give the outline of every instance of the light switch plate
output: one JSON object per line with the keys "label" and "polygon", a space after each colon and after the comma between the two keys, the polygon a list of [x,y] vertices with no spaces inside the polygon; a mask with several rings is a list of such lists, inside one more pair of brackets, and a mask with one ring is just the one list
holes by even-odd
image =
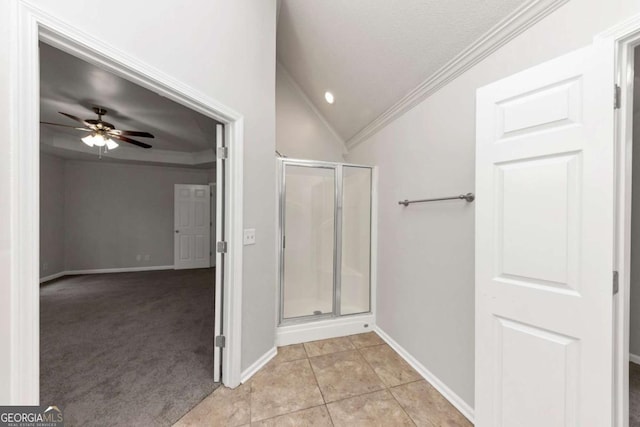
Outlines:
{"label": "light switch plate", "polygon": [[256,241],[255,230],[256,229],[246,229],[244,230],[243,239],[243,243],[245,246],[248,245],[254,245]]}

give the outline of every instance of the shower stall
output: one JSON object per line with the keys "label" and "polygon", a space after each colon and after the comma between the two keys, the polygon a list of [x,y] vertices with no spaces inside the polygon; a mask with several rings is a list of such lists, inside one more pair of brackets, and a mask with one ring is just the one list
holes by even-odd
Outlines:
{"label": "shower stall", "polygon": [[278,327],[283,328],[294,325],[299,326],[317,322],[323,322],[329,326],[335,321],[349,317],[351,321],[346,323],[362,328],[369,324],[359,325],[357,319],[372,318],[372,273],[374,208],[374,167],[351,164],[289,159],[278,159],[279,193],[279,310]]}

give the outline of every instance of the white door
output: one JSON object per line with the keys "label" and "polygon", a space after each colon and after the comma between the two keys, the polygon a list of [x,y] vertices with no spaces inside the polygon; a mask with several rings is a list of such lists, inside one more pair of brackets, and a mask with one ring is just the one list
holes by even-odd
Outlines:
{"label": "white door", "polygon": [[[210,267],[215,267],[216,263],[216,257],[215,250],[217,219],[213,217],[211,221],[210,242],[210,249],[211,247],[210,256]],[[209,183],[210,191],[210,199],[211,197],[210,206],[210,211],[212,215],[216,214],[217,197],[216,194],[216,183]]]}
{"label": "white door", "polygon": [[614,228],[614,100],[613,46],[601,43],[571,53],[482,88],[477,91],[476,224],[476,373],[475,418],[478,427],[553,427],[557,426],[604,427],[612,424],[613,362],[613,306],[612,283]]}
{"label": "white door", "polygon": [[210,264],[210,189],[208,185],[174,184],[174,220],[175,224],[174,247],[174,269],[208,268]]}
{"label": "white door", "polygon": [[[214,332],[213,336],[214,342],[213,365],[214,367],[213,378],[216,383],[222,381],[222,344],[215,339],[223,336],[222,327],[223,306],[222,301],[222,293],[224,280],[226,261],[224,251],[215,249],[215,278],[214,301]],[[225,166],[226,159],[219,155],[225,148],[224,125],[216,125],[216,168],[215,199],[216,213],[215,224],[216,242],[225,242],[225,185],[226,173]]]}

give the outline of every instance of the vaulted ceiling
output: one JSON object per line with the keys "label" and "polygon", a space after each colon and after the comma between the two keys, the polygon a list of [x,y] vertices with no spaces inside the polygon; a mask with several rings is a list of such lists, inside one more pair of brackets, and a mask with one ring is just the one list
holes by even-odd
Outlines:
{"label": "vaulted ceiling", "polygon": [[[399,100],[525,2],[524,0],[282,0],[279,16],[277,36],[277,58],[339,135],[346,141],[391,107]],[[324,99],[325,90],[335,95],[335,104],[329,105]]]}
{"label": "vaulted ceiling", "polygon": [[[146,131],[155,135],[154,139],[137,139],[152,144],[152,149],[147,150],[123,143],[106,158],[153,163],[165,163],[197,167],[210,167],[214,157],[216,121],[158,94],[46,44],[41,43],[40,48],[40,116],[43,121],[75,126],[80,124],[58,113],[65,112],[83,119],[97,119],[91,108],[100,105],[109,111],[102,119],[113,124],[119,129]],[[87,134],[73,129],[42,124],[41,129],[41,146],[44,150],[64,157],[96,159],[96,150],[85,146],[79,139]]]}

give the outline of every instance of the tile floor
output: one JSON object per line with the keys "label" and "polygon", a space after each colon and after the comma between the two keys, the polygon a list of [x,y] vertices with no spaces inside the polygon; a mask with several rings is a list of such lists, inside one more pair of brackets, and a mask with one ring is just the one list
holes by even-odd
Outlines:
{"label": "tile floor", "polygon": [[174,426],[401,426],[447,427],[472,426],[470,422],[460,413],[377,335],[372,332],[363,334],[293,345],[279,348],[277,356],[247,382],[235,389],[219,388],[183,417]]}

